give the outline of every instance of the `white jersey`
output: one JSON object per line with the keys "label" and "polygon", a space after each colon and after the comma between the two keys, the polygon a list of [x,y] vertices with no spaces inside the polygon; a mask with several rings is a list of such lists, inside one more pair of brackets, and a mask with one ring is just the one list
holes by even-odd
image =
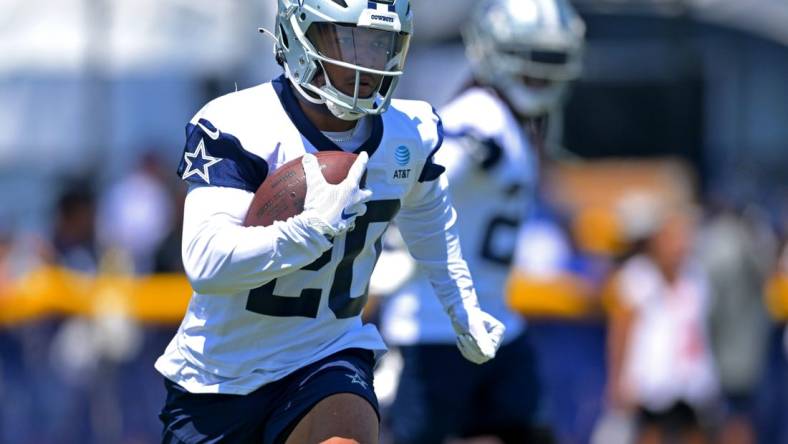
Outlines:
{"label": "white jersey", "polygon": [[183,237],[183,262],[194,292],[178,332],[155,365],[163,375],[193,393],[248,393],[304,366],[343,349],[360,348],[381,352],[386,348],[375,326],[362,324],[360,315],[364,306],[369,277],[380,252],[380,237],[394,216],[413,255],[428,272],[442,302],[448,305],[475,296],[467,266],[461,257],[458,238],[453,227],[456,216],[447,196],[444,169],[431,161],[443,139],[440,120],[428,103],[395,100],[383,116],[369,116],[370,138],[358,149],[369,152],[366,187],[374,192],[365,215],[356,220],[355,229],[330,241],[310,227],[280,221],[269,227],[245,227],[241,226],[256,188],[278,167],[309,152],[340,149],[307,120],[287,79],[281,77],[272,82],[224,96],[207,104],[187,125],[187,142],[179,173],[191,186],[185,202]]}
{"label": "white jersey", "polygon": [[627,345],[623,367],[623,383],[631,390],[639,403],[652,410],[661,411],[680,401],[701,407],[714,399],[718,392],[718,380],[709,342],[706,323],[710,300],[710,296],[706,273],[696,264],[689,262],[682,266],[675,282],[668,283],[653,261],[645,256],[640,255],[630,259],[623,265],[619,274],[618,289],[622,302],[636,313]]}
{"label": "white jersey", "polygon": [[[524,131],[507,106],[488,89],[474,88],[465,92],[440,111],[447,137],[442,148],[435,156],[436,162],[446,167],[453,202],[458,214],[458,225],[463,253],[471,272],[481,308],[506,324],[506,341],[516,337],[524,327],[524,319],[507,307],[504,291],[509,272],[519,227],[533,195],[537,172],[536,160]],[[390,344],[407,345],[417,343],[454,343],[455,336],[450,322],[435,299],[429,283],[422,273],[418,273],[387,301],[382,320],[382,332]],[[375,276],[384,276],[390,273],[380,272]]]}

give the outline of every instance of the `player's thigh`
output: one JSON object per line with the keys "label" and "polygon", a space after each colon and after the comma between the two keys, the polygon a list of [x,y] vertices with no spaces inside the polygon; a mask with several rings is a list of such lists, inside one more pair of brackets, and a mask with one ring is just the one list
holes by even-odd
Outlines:
{"label": "player's thigh", "polygon": [[346,442],[377,442],[377,433],[379,425],[378,404],[374,389],[374,357],[371,351],[355,349],[341,351],[301,369],[288,377],[288,387],[278,406],[266,422],[264,442],[269,444],[294,443],[315,443],[324,441],[336,433],[337,443]]}
{"label": "player's thigh", "polygon": [[349,393],[341,393],[327,397],[314,406],[299,422],[288,437],[286,444],[320,443],[343,444],[347,443],[374,444],[378,442],[379,430],[379,423],[376,411],[367,400],[355,394]]}

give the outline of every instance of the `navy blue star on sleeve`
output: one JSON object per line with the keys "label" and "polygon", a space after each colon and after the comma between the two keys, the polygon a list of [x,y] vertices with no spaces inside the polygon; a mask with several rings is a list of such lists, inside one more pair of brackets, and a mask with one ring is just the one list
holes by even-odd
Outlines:
{"label": "navy blue star on sleeve", "polygon": [[240,141],[233,135],[220,131],[206,119],[200,119],[196,125],[189,123],[186,128],[187,139],[183,155],[178,170],[178,175],[187,182],[243,189],[252,192],[256,191],[267,175],[268,171],[268,166],[265,160],[249,152],[243,148]]}

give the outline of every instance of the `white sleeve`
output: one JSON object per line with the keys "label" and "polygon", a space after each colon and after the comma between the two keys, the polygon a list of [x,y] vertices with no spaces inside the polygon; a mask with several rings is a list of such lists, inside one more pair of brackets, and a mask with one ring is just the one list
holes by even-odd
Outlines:
{"label": "white sleeve", "polygon": [[413,191],[407,196],[397,217],[398,226],[411,254],[428,277],[438,297],[446,311],[459,307],[478,306],[476,295],[468,266],[462,257],[459,238],[455,225],[456,213],[450,201],[447,189],[447,181],[445,173],[436,180],[417,184]]}
{"label": "white sleeve", "polygon": [[447,137],[443,142],[441,148],[434,154],[434,162],[446,168],[444,175],[446,175],[450,184],[456,183],[463,177],[469,174],[470,170],[475,167],[467,150],[462,144],[461,139]]}
{"label": "white sleeve", "polygon": [[298,216],[266,227],[244,227],[242,225],[254,193],[234,188],[210,186],[191,186],[185,201],[182,254],[185,271],[193,289],[200,293],[229,294],[258,287],[271,280],[301,268],[315,260],[333,244]]}

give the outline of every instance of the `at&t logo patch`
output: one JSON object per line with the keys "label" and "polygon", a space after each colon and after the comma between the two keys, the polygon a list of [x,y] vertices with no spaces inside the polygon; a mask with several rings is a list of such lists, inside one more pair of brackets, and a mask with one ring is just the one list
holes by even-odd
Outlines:
{"label": "at&t logo patch", "polygon": [[[394,159],[397,165],[404,167],[408,166],[410,162],[411,158],[411,154],[409,149],[405,145],[401,145],[396,148],[394,155]],[[395,169],[392,179],[408,179],[410,176],[411,168],[405,168],[401,169]]]}
{"label": "at&t logo patch", "polygon": [[410,151],[405,145],[400,145],[395,152],[395,158],[397,163],[401,166],[405,166],[409,163],[410,159]]}

